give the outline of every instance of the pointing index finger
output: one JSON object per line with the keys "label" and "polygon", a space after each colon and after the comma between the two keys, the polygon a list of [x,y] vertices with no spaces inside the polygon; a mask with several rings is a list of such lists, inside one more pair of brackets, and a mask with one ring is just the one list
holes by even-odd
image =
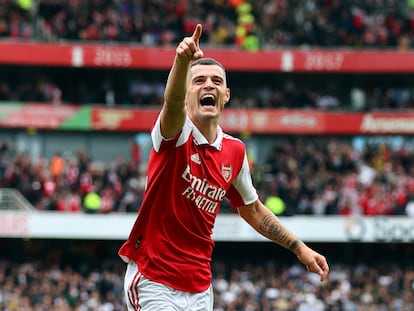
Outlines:
{"label": "pointing index finger", "polygon": [[202,26],[201,24],[197,24],[197,25],[192,35],[192,38],[197,45],[199,44],[199,40],[201,36],[202,30]]}

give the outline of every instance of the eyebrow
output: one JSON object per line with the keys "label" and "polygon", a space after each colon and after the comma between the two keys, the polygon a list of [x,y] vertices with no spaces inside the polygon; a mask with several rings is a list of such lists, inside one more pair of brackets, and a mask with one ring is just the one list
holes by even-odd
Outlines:
{"label": "eyebrow", "polygon": [[[198,76],[193,76],[192,79],[193,80],[200,78],[205,78],[210,76],[204,75],[196,75]],[[210,78],[215,79],[221,79],[219,80],[224,81],[224,78],[222,76],[216,75],[214,75]]]}

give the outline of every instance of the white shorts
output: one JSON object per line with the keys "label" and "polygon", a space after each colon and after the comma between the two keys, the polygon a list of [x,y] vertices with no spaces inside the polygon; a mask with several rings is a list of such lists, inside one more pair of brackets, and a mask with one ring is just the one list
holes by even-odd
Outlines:
{"label": "white shorts", "polygon": [[170,287],[150,280],[143,276],[135,263],[132,261],[128,263],[124,281],[124,289],[127,307],[129,311],[213,311],[213,290],[211,285],[206,291],[198,293],[190,293],[177,290]]}

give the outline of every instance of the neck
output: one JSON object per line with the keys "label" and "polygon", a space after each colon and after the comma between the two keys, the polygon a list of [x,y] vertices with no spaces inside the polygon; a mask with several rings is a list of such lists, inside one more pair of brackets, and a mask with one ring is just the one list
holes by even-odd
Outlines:
{"label": "neck", "polygon": [[217,138],[217,131],[218,123],[216,120],[212,121],[211,119],[205,122],[200,122],[196,120],[193,120],[193,122],[198,129],[203,135],[207,140],[209,144],[212,144]]}

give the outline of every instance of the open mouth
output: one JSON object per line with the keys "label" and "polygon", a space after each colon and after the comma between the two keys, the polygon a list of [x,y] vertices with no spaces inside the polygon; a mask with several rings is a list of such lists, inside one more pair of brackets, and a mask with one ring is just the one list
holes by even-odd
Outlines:
{"label": "open mouth", "polygon": [[200,102],[201,106],[215,106],[216,102],[215,96],[212,94],[206,94],[201,97]]}

